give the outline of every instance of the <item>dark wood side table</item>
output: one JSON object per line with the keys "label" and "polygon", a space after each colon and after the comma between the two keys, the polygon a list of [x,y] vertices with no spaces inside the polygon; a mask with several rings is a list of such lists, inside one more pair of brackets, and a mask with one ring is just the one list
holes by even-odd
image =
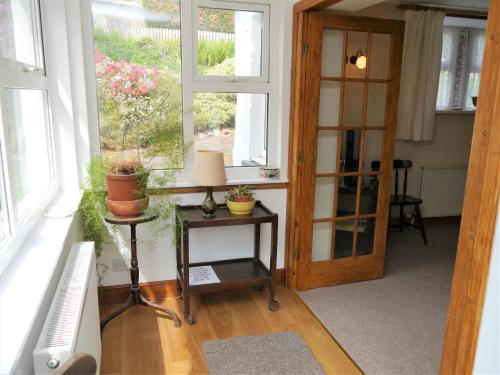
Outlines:
{"label": "dark wood side table", "polygon": [[[276,269],[277,247],[277,237],[278,215],[274,213],[258,200],[253,211],[250,215],[235,215],[230,213],[226,205],[219,205],[215,218],[204,218],[199,210],[199,206],[191,205],[176,205],[176,233],[177,281],[178,292],[183,299],[184,317],[188,324],[194,324],[194,319],[190,311],[190,292],[203,293],[226,290],[236,287],[251,286],[258,290],[262,289],[264,285],[269,285],[269,310],[274,311],[279,310],[279,304],[275,299],[275,285],[274,276]],[[254,257],[198,263],[189,263],[189,235],[190,229],[198,228],[231,226],[254,224]],[[189,285],[189,268],[198,266],[212,266],[221,283],[199,285]],[[269,270],[260,259],[260,235],[262,223],[272,223],[271,238],[270,267]]]}
{"label": "dark wood side table", "polygon": [[131,277],[131,283],[130,294],[125,304],[121,307],[109,315],[100,322],[101,332],[108,322],[132,306],[138,304],[152,307],[162,311],[166,314],[166,317],[174,321],[177,328],[180,327],[181,323],[175,312],[162,306],[149,301],[143,296],[141,294],[139,283],[139,270],[137,256],[137,248],[136,225],[152,221],[158,218],[158,214],[154,213],[145,213],[141,216],[130,218],[121,218],[109,213],[105,217],[105,221],[111,224],[122,225],[129,225],[131,233],[130,239],[131,245],[131,267],[130,271]]}

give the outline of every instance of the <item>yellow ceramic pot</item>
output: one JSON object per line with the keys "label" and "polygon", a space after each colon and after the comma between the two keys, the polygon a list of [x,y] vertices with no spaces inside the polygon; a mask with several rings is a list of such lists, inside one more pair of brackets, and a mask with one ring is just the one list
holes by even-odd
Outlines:
{"label": "yellow ceramic pot", "polygon": [[227,206],[229,210],[232,214],[241,215],[245,215],[250,214],[255,206],[255,200],[253,200],[245,202],[236,202],[228,200],[227,202]]}

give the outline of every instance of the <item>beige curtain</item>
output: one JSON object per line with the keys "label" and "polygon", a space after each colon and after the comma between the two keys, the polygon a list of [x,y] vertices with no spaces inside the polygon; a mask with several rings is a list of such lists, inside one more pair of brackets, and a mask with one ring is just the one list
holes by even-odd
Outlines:
{"label": "beige curtain", "polygon": [[407,10],[405,16],[406,22],[404,44],[398,115],[397,139],[411,141],[429,141],[433,139],[435,120],[435,114],[442,50],[444,12],[430,10],[424,11]]}

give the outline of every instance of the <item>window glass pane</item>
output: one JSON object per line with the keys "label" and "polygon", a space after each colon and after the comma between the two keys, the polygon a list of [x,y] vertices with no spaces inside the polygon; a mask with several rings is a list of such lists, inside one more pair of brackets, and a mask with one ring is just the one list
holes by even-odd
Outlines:
{"label": "window glass pane", "polygon": [[[156,169],[171,168],[182,168],[183,160],[181,67],[180,14],[179,2],[174,0],[156,1],[135,1],[93,0],[92,4],[97,90],[98,99],[101,152],[105,159],[114,160],[122,158],[136,160],[138,156],[140,161],[150,168]],[[169,155],[161,157],[150,155],[159,148],[170,150]]]}
{"label": "window glass pane", "polygon": [[343,133],[342,145],[340,159],[340,172],[357,172],[359,167],[360,142],[361,132],[360,130],[344,130]]}
{"label": "window glass pane", "polygon": [[364,144],[363,167],[363,172],[369,172],[374,170],[372,164],[373,162],[381,160],[381,156],[383,143],[383,130],[365,130],[364,133]]}
{"label": "window glass pane", "polygon": [[345,82],[344,104],[343,122],[343,126],[348,127],[357,127],[361,126],[363,108],[364,94],[364,90],[365,84],[362,82]]}
{"label": "window glass pane", "polygon": [[378,193],[379,176],[362,176],[362,185],[361,189],[360,203],[359,214],[376,214]]}
{"label": "window glass pane", "polygon": [[376,79],[387,79],[389,67],[389,63],[391,42],[391,35],[387,34],[373,33],[371,37],[370,56],[366,58],[371,60],[368,63],[370,71],[369,72],[369,77]]}
{"label": "window glass pane", "polygon": [[262,75],[262,33],[264,21],[264,13],[256,11],[245,11],[197,7],[198,74],[210,76],[239,76],[258,77]]}
{"label": "window glass pane", "polygon": [[0,243],[2,243],[5,239],[9,237],[9,229],[8,216],[6,202],[5,191],[5,187],[3,177],[3,172],[0,165]]}
{"label": "window glass pane", "polygon": [[322,222],[313,224],[312,256],[312,262],[329,260],[330,256],[330,252],[332,233],[332,222]]}
{"label": "window glass pane", "polygon": [[352,252],[354,233],[354,220],[344,220],[336,222],[334,250],[334,258],[343,258],[352,256]]}
{"label": "window glass pane", "polygon": [[43,67],[42,60],[40,55],[38,41],[42,39],[39,37],[36,19],[36,7],[39,4],[33,0],[0,0],[0,56],[34,66]]}
{"label": "window glass pane", "polygon": [[335,189],[335,177],[317,177],[316,182],[314,202],[314,219],[323,218],[331,218],[333,215],[333,208]]}
{"label": "window glass pane", "polygon": [[343,56],[344,32],[343,30],[326,29],[323,34],[322,61],[321,72],[321,76],[326,77],[340,77],[342,72],[342,65],[344,60]]}
{"label": "window glass pane", "polygon": [[364,78],[366,74],[366,67],[356,60],[362,56],[366,56],[367,52],[368,32],[353,31],[349,31],[347,38],[347,58],[346,65],[345,76],[351,78]]}
{"label": "window glass pane", "polygon": [[334,130],[318,130],[318,139],[316,161],[316,173],[336,173],[337,153],[337,140],[338,132]]}
{"label": "window glass pane", "polygon": [[16,219],[21,220],[45,194],[53,178],[48,118],[48,111],[45,91],[39,90],[15,89],[4,89],[2,97],[2,110],[4,114],[4,127],[6,142],[6,149],[9,167],[13,200],[16,207]]}
{"label": "window glass pane", "polygon": [[368,86],[367,111],[366,118],[366,127],[381,126],[385,126],[386,101],[387,91],[387,83],[369,83]]}
{"label": "window glass pane", "polygon": [[195,150],[216,150],[224,152],[225,166],[246,166],[267,165],[267,94],[233,93],[194,93],[194,142]]}
{"label": "window glass pane", "polygon": [[338,217],[343,216],[350,216],[355,215],[356,207],[356,202],[357,186],[358,176],[340,176],[339,181],[337,201],[337,209],[336,214]]}
{"label": "window glass pane", "polygon": [[319,126],[338,126],[339,122],[339,114],[340,100],[341,86],[340,82],[322,81],[320,88],[319,120]]}
{"label": "window glass pane", "polygon": [[371,218],[367,219],[360,219],[358,222],[357,241],[357,245],[356,254],[359,256],[372,254],[373,250],[373,245],[375,229],[375,219]]}

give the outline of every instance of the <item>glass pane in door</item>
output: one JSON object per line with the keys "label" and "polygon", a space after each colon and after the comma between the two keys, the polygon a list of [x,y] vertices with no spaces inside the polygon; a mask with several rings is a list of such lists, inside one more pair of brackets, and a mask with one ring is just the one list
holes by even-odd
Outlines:
{"label": "glass pane in door", "polygon": [[365,130],[364,133],[364,137],[363,168],[363,172],[370,172],[374,171],[376,166],[372,163],[381,160],[381,156],[383,141],[383,130]]}
{"label": "glass pane in door", "polygon": [[369,52],[370,56],[367,58],[370,60],[368,64],[369,66],[369,78],[378,79],[388,79],[388,71],[390,54],[391,40],[391,34],[372,33],[371,38],[371,44]]}
{"label": "glass pane in door", "polygon": [[346,64],[346,68],[345,72],[347,78],[364,78],[366,74],[366,67],[364,67],[358,59],[363,56],[366,56],[367,52],[368,32],[353,31],[349,31],[347,37]]}
{"label": "glass pane in door", "polygon": [[340,82],[328,81],[322,81],[320,88],[319,120],[319,126],[338,126],[339,122],[339,114],[340,100],[341,86]]}
{"label": "glass pane in door", "polygon": [[362,111],[364,99],[364,82],[345,82],[344,100],[343,107],[343,127],[360,127],[362,120]]}
{"label": "glass pane in door", "polygon": [[324,31],[323,35],[322,54],[321,76],[326,77],[340,77],[342,73],[343,53],[344,35],[344,31],[340,30],[329,29]]}
{"label": "glass pane in door", "polygon": [[317,177],[316,180],[315,194],[314,215],[314,219],[323,218],[329,218],[333,217],[333,207],[335,191],[335,177]]}
{"label": "glass pane in door", "polygon": [[359,215],[368,214],[375,214],[377,210],[378,189],[379,181],[379,176],[363,176],[362,179],[361,194],[360,198]]}
{"label": "glass pane in door", "polygon": [[369,83],[368,90],[367,110],[366,127],[380,127],[385,125],[385,114],[387,87],[387,83]]}
{"label": "glass pane in door", "polygon": [[322,222],[313,224],[312,256],[312,261],[322,261],[330,259],[330,254],[332,231],[332,222]]}
{"label": "glass pane in door", "polygon": [[375,229],[375,219],[371,218],[367,219],[361,219],[358,221],[357,242],[356,251],[356,255],[360,256],[361,255],[367,255],[372,254],[373,250],[373,245]]}
{"label": "glass pane in door", "polygon": [[339,184],[337,193],[338,195],[336,216],[351,216],[355,215],[356,208],[356,204],[357,186],[358,176],[339,176]]}
{"label": "glass pane in door", "polygon": [[354,220],[345,220],[341,221],[337,221],[335,227],[336,227],[335,234],[335,241],[334,258],[344,258],[352,256],[352,252],[354,233]]}
{"label": "glass pane in door", "polygon": [[333,130],[318,130],[317,150],[316,173],[336,173],[337,148],[337,131]]}
{"label": "glass pane in door", "polygon": [[340,159],[340,172],[357,172],[359,167],[360,140],[361,136],[361,130],[346,130],[342,132],[343,135],[341,152]]}

